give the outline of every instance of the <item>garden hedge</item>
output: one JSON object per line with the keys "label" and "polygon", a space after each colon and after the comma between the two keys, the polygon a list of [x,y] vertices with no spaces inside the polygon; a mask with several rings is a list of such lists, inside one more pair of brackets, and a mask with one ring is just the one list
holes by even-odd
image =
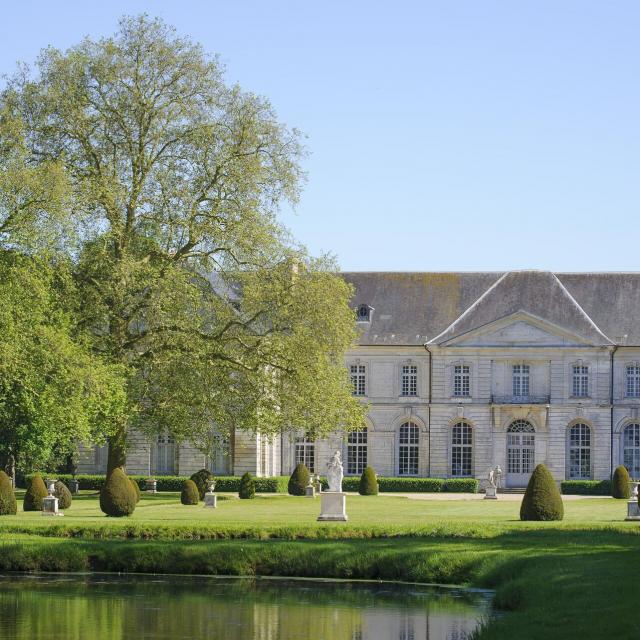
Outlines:
{"label": "garden hedge", "polygon": [[[472,478],[443,479],[439,478],[406,477],[378,477],[379,492],[430,493],[452,492],[461,493],[478,493],[479,481]],[[274,477],[253,477],[257,493],[288,493],[289,476],[276,476]],[[157,491],[181,492],[185,480],[190,478],[186,476],[153,476],[157,482]],[[78,480],[80,490],[89,490],[100,491],[105,481],[105,475],[77,474],[74,479]],[[234,476],[215,476],[216,484],[216,492],[238,493],[240,486],[240,477]],[[343,491],[358,492],[360,480],[360,476],[348,476],[343,479]],[[143,491],[148,475],[133,475],[128,477],[134,480]],[[75,476],[67,474],[50,474],[66,484]],[[323,477],[322,481],[323,489],[328,489],[328,482]]]}
{"label": "garden hedge", "polygon": [[131,515],[134,511],[136,506],[136,493],[129,479],[121,468],[115,468],[110,474],[107,481],[100,492],[100,509],[108,516],[119,517]]}
{"label": "garden hedge", "polygon": [[240,481],[239,492],[239,498],[244,499],[254,499],[256,491],[255,484],[255,480],[249,472],[246,472],[242,477]]}
{"label": "garden hedge", "polygon": [[611,495],[615,498],[620,499],[629,499],[631,491],[630,486],[630,478],[627,469],[622,464],[615,469],[612,480],[612,491]]}
{"label": "garden hedge", "polygon": [[607,496],[611,495],[611,482],[608,480],[570,480],[561,482],[561,493],[564,495],[600,495]]}
{"label": "garden hedge", "polygon": [[366,466],[360,478],[359,486],[358,490],[361,495],[378,495],[378,485],[375,470],[370,466]]}
{"label": "garden hedge", "polygon": [[181,503],[184,505],[197,505],[199,502],[199,493],[198,488],[196,484],[193,480],[189,479],[185,480],[181,493]]}
{"label": "garden hedge", "polygon": [[48,496],[48,491],[40,474],[35,474],[32,477],[27,487],[23,502],[23,511],[42,511],[43,505],[43,499]]}
{"label": "garden hedge", "polygon": [[288,482],[288,494],[296,496],[306,496],[306,489],[309,483],[310,477],[310,473],[307,467],[303,463],[299,463],[295,468]]}
{"label": "garden hedge", "polygon": [[535,468],[528,483],[520,508],[520,519],[524,521],[549,521],[562,520],[564,515],[564,507],[560,493],[554,479],[547,467],[543,464],[538,464]]}
{"label": "garden hedge", "polygon": [[0,470],[0,515],[16,515],[17,511],[17,503],[11,480],[9,476],[5,472]]}
{"label": "garden hedge", "polygon": [[72,503],[72,495],[70,491],[66,485],[59,480],[54,484],[54,490],[53,495],[58,498],[58,509],[63,510],[68,509]]}
{"label": "garden hedge", "polygon": [[208,490],[209,482],[214,476],[209,470],[203,468],[191,475],[190,480],[193,481],[197,488],[199,496],[199,500],[204,500],[204,497]]}

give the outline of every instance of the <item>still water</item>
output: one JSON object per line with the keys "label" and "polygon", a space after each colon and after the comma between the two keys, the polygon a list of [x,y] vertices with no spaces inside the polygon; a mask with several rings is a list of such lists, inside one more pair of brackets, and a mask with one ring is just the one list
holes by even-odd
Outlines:
{"label": "still water", "polygon": [[241,640],[462,640],[490,613],[491,594],[486,592],[383,583],[235,578],[208,578],[161,576],[116,576],[108,574],[85,575],[0,575],[0,637],[4,640],[82,640],[161,639],[174,640],[207,638]]}

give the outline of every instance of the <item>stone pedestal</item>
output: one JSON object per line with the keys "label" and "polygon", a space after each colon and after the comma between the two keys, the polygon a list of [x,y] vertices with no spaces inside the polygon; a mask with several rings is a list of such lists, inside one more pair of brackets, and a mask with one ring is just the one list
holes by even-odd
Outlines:
{"label": "stone pedestal", "polygon": [[315,497],[315,487],[311,485],[310,485],[306,487],[306,497],[316,498]]}
{"label": "stone pedestal", "polygon": [[320,494],[321,498],[321,512],[317,520],[320,521],[347,521],[348,519],[346,512],[346,493],[342,492],[333,492],[325,491]]}
{"label": "stone pedestal", "polygon": [[157,481],[154,479],[150,478],[145,481],[145,491],[149,493],[157,493]]}
{"label": "stone pedestal", "polygon": [[43,498],[42,515],[49,516],[63,516],[64,514],[60,512],[58,506],[59,502],[58,498],[52,495]]}
{"label": "stone pedestal", "polygon": [[213,508],[217,508],[217,495],[213,493],[206,493],[204,497],[204,506],[206,507]]}
{"label": "stone pedestal", "polygon": [[490,486],[488,486],[485,491],[485,494],[484,499],[490,499],[494,500],[498,499],[497,491],[496,487]]}
{"label": "stone pedestal", "polygon": [[78,494],[79,492],[79,483],[77,479],[70,479],[68,485],[69,489],[72,494]]}
{"label": "stone pedestal", "polygon": [[630,499],[627,504],[627,512],[628,510],[627,517],[624,519],[628,521],[633,521],[640,520],[640,506],[638,503],[637,499]]}

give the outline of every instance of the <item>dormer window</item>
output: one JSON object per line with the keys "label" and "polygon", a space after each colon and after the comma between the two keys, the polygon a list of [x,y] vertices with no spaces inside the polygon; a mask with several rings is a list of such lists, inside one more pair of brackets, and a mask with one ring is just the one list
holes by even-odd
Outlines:
{"label": "dormer window", "polygon": [[357,322],[370,322],[372,309],[369,305],[363,304],[359,305],[356,311],[356,318]]}

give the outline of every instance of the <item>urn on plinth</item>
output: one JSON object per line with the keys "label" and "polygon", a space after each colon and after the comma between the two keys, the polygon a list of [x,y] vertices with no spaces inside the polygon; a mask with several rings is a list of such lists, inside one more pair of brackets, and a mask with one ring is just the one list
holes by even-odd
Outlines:
{"label": "urn on plinth", "polygon": [[47,486],[49,495],[42,499],[42,515],[49,516],[63,516],[64,514],[59,511],[59,499],[54,495],[56,479],[47,479]]}
{"label": "urn on plinth", "polygon": [[214,493],[216,482],[214,479],[210,479],[208,483],[208,491],[204,497],[204,507],[213,508],[217,508],[217,495]]}

